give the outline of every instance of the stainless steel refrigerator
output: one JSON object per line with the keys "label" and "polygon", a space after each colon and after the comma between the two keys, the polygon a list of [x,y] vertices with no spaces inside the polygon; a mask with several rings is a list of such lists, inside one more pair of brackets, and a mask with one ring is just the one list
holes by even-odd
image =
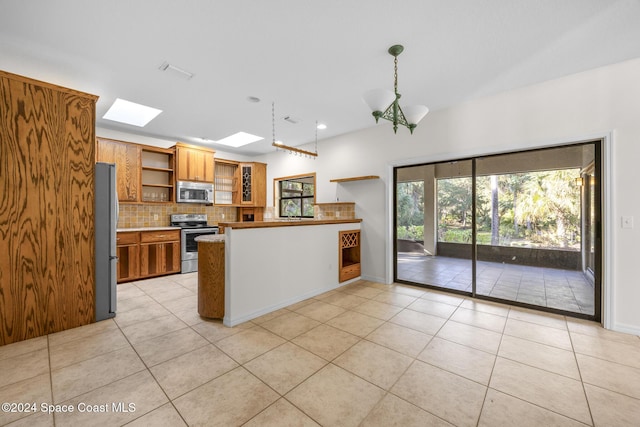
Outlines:
{"label": "stainless steel refrigerator", "polygon": [[107,163],[96,163],[95,168],[95,285],[96,321],[104,320],[116,316],[117,257],[116,250],[116,233],[118,210],[118,204],[116,190],[115,165]]}

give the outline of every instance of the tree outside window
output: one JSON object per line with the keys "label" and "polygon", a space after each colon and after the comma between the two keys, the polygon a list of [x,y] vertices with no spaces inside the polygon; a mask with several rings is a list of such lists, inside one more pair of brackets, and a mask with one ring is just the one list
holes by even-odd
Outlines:
{"label": "tree outside window", "polygon": [[293,179],[291,180],[283,180],[279,181],[280,199],[280,206],[279,213],[280,217],[310,218],[314,218],[314,196],[315,188],[313,183],[305,182]]}

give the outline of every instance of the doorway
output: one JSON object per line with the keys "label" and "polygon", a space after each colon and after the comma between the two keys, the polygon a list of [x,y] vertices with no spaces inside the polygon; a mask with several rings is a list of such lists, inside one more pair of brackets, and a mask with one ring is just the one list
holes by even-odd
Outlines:
{"label": "doorway", "polygon": [[442,289],[486,299],[596,320],[600,318],[601,272],[601,240],[600,229],[601,207],[600,140],[579,144],[425,164],[398,167],[394,169],[395,197],[395,260],[394,277],[395,281]]}

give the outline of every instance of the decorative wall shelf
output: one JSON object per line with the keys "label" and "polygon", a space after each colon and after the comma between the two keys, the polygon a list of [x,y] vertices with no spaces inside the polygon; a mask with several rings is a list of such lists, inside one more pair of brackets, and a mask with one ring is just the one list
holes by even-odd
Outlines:
{"label": "decorative wall shelf", "polygon": [[331,179],[330,182],[338,182],[336,183],[345,182],[355,181],[366,180],[379,179],[380,177],[378,176],[371,175],[367,176],[362,176],[345,178],[335,179]]}

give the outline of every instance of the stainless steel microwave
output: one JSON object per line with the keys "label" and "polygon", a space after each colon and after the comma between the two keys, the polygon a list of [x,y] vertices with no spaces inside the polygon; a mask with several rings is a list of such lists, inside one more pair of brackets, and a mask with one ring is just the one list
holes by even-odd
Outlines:
{"label": "stainless steel microwave", "polygon": [[206,183],[183,181],[177,181],[177,187],[176,191],[177,195],[177,202],[182,203],[197,203],[210,204],[214,203],[213,196],[214,191],[212,183]]}

